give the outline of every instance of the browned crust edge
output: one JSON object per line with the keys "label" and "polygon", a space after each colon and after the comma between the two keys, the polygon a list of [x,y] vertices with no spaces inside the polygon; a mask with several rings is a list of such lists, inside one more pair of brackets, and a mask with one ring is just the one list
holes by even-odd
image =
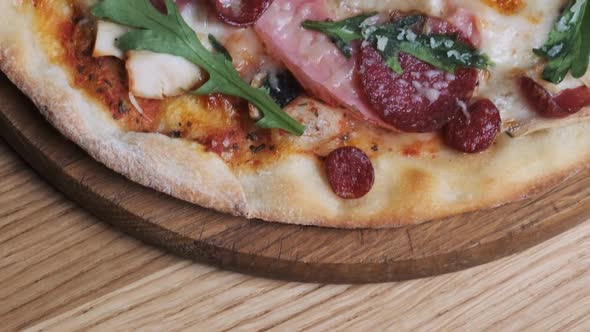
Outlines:
{"label": "browned crust edge", "polygon": [[[0,31],[0,69],[38,106],[41,112],[61,133],[108,167],[136,182],[187,201],[224,212],[247,217],[287,223],[347,228],[371,228],[404,226],[476,210],[502,205],[548,189],[587,166],[590,162],[590,153],[572,150],[581,156],[568,164],[549,168],[543,175],[525,183],[514,184],[506,183],[504,190],[498,190],[498,183],[489,196],[466,203],[440,207],[436,202],[429,204],[407,201],[398,202],[400,208],[404,204],[416,204],[414,209],[393,208],[374,213],[355,213],[356,205],[365,203],[339,202],[327,194],[324,188],[317,188],[318,209],[303,209],[304,201],[285,199],[268,203],[263,196],[259,197],[254,193],[267,190],[275,194],[282,190],[287,196],[293,188],[283,185],[286,180],[278,167],[274,167],[267,171],[278,172],[272,179],[255,184],[248,183],[240,172],[233,171],[215,154],[206,152],[201,145],[173,139],[157,134],[125,133],[117,125],[98,105],[70,86],[65,71],[55,64],[49,63],[47,54],[39,53],[38,41],[29,27],[31,18],[12,9],[14,18],[7,20],[7,24],[13,24],[20,28],[18,34],[4,39]],[[317,173],[319,178],[323,177],[317,160],[308,160],[304,166],[309,171]],[[331,212],[328,203],[322,208],[323,199],[335,202]],[[483,161],[473,162],[474,168]],[[257,174],[247,174],[255,179]],[[284,163],[293,162],[287,158]],[[0,30],[6,25],[0,24]]]}

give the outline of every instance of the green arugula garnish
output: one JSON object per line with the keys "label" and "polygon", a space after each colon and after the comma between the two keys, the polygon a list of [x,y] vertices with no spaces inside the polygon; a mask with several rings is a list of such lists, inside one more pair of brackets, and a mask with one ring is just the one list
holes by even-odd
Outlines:
{"label": "green arugula garnish", "polygon": [[351,53],[351,42],[358,40],[369,41],[385,57],[388,65],[396,72],[402,74],[403,70],[399,61],[399,52],[405,52],[444,71],[453,72],[459,68],[473,68],[486,69],[493,64],[487,55],[480,53],[471,46],[459,41],[456,34],[445,35],[441,34],[426,35],[415,33],[413,27],[422,25],[426,19],[423,15],[410,15],[399,19],[391,23],[380,25],[375,25],[367,19],[375,14],[357,16],[339,22],[325,22],[307,21],[302,24],[304,28],[321,32],[329,36],[348,58]]}
{"label": "green arugula garnish", "polygon": [[471,46],[459,41],[457,35],[445,35],[441,34],[423,35],[419,35],[414,32],[410,26],[400,28],[399,24],[394,23],[378,27],[374,32],[369,39],[380,53],[386,58],[389,66],[396,72],[402,74],[403,70],[399,61],[399,53],[403,52],[411,55],[442,70],[453,73],[460,68],[471,68],[486,69],[493,64],[487,55],[480,53]]}
{"label": "green arugula garnish", "polygon": [[565,78],[569,72],[576,78],[584,76],[588,69],[590,58],[590,12],[588,4],[588,0],[571,0],[555,24],[549,35],[547,42],[540,48],[534,50],[535,54],[549,61],[545,67],[542,77],[547,81],[557,84],[561,83]]}
{"label": "green arugula garnish", "polygon": [[177,8],[171,0],[165,0],[167,10],[166,14],[160,12],[147,0],[104,0],[92,7],[92,14],[99,18],[132,27],[137,29],[126,34],[119,39],[117,44],[123,51],[136,50],[143,50],[174,55],[185,58],[208,72],[209,80],[193,93],[204,95],[217,93],[240,97],[255,105],[265,115],[256,124],[264,128],[279,128],[299,136],[303,134],[305,127],[285,113],[270,96],[261,89],[254,88],[243,81],[231,63],[223,53],[210,53],[199,40],[194,30],[185,22]]}
{"label": "green arugula garnish", "polygon": [[309,20],[302,23],[302,26],[307,29],[321,32],[327,35],[336,45],[346,57],[350,57],[352,54],[352,48],[349,43],[363,38],[362,32],[364,27],[368,26],[369,21],[368,20],[376,15],[376,13],[371,14],[360,15],[351,18],[336,22],[326,21],[311,21]]}
{"label": "green arugula garnish", "polygon": [[210,34],[209,33],[208,38],[208,39],[212,47],[216,52],[220,53],[225,56],[226,59],[231,62],[233,59],[231,55],[227,49],[220,43],[214,35]]}

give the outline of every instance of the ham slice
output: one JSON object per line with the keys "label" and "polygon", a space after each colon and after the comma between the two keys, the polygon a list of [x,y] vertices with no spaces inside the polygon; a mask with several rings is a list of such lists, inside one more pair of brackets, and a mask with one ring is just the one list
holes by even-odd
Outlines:
{"label": "ham slice", "polygon": [[477,16],[472,12],[462,8],[458,7],[449,10],[448,21],[458,28],[460,31],[462,36],[468,40],[473,47],[477,48],[481,48],[482,38],[481,33],[479,28],[479,24]]}
{"label": "ham slice", "polygon": [[386,128],[393,129],[377,115],[364,98],[363,92],[355,75],[355,56],[348,60],[333,43],[323,34],[307,30],[301,27],[302,22],[306,20],[325,20],[333,17],[329,5],[330,1],[306,0],[275,0],[265,13],[258,21],[255,26],[256,31],[267,47],[271,54],[285,64],[288,68],[309,92],[324,101],[334,105],[343,107],[356,117],[370,122],[375,125]]}

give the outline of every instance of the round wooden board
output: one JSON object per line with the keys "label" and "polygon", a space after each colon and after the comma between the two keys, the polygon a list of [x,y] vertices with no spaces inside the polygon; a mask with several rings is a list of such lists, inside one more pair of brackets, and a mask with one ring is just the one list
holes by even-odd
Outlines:
{"label": "round wooden board", "polygon": [[14,87],[4,76],[0,76],[0,134],[34,169],[73,200],[98,217],[137,238],[180,255],[223,268],[267,277],[312,282],[341,283],[361,283],[394,281],[426,277],[456,271],[488,262],[525,249],[550,238],[584,221],[590,213],[590,179],[586,172],[578,174],[549,192],[527,200],[497,208],[406,228],[374,230],[345,230],[284,225],[247,220],[218,213],[178,200],[129,181],[93,160],[74,144],[66,140],[41,117],[33,104]]}

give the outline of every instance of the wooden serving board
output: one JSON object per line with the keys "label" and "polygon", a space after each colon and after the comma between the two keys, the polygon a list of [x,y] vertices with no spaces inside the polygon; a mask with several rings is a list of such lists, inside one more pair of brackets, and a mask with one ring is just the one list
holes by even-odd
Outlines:
{"label": "wooden serving board", "polygon": [[180,255],[223,268],[267,277],[312,282],[341,283],[361,283],[395,281],[426,277],[456,271],[495,260],[525,249],[548,239],[584,221],[590,214],[590,178],[586,171],[571,178],[551,191],[527,200],[497,208],[406,228],[375,230],[345,230],[285,225],[248,220],[218,213],[173,198],[131,182],[96,162],[74,144],[66,140],[40,116],[35,106],[12,85],[4,76],[0,76],[0,134],[25,160],[49,182],[62,191],[70,198],[98,217],[137,238]]}

